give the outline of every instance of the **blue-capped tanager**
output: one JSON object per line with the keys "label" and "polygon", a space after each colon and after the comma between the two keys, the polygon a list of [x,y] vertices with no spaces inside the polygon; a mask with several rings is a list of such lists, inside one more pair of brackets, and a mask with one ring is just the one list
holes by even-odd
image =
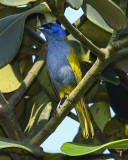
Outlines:
{"label": "blue-capped tanager", "polygon": [[[80,66],[77,55],[76,54],[74,49],[67,43],[66,34],[62,27],[59,25],[55,23],[49,22],[45,23],[40,27],[36,27],[45,35],[47,42],[48,40],[48,50],[46,62],[47,67],[52,81],[58,93],[59,93],[60,99],[62,99],[70,93],[81,80],[82,79],[82,75]],[[82,99],[76,104],[78,105],[75,106],[78,117],[80,124],[82,133],[85,138],[88,138],[89,135],[93,136],[94,134],[92,123],[90,119],[86,104],[85,103],[84,98],[80,98]]]}

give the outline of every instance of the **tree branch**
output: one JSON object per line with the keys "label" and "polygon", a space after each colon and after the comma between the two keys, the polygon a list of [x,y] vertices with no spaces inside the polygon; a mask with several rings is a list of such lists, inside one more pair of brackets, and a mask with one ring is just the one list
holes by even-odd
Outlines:
{"label": "tree branch", "polygon": [[97,75],[99,75],[103,70],[105,66],[105,64],[101,64],[103,63],[98,59],[97,59],[93,66],[91,68],[86,74],[84,77],[74,90],[70,93],[69,97],[65,101],[61,107],[58,111],[56,115],[56,117],[52,117],[44,127],[44,128],[37,133],[37,135],[30,140],[30,144],[40,145],[43,142],[55,131],[58,126],[63,120],[70,112],[72,108],[74,108],[79,99],[87,92],[90,87],[95,81],[97,79]]}
{"label": "tree branch", "polygon": [[26,77],[21,85],[15,92],[12,97],[8,100],[9,104],[11,104],[11,106],[14,110],[14,107],[17,103],[22,97],[23,95],[27,90],[35,79],[42,68],[43,67],[45,66],[46,53],[46,50],[44,50],[45,53],[41,53],[37,60],[31,69],[28,73]]}
{"label": "tree branch", "polygon": [[[20,126],[19,125],[16,119],[15,118],[13,111],[12,111],[10,106],[6,100],[1,92],[0,93],[0,124],[4,130],[7,136],[12,139],[22,141],[26,138],[25,137],[22,131]],[[16,160],[22,160],[22,157],[18,155],[15,153],[12,154],[11,152],[10,154],[12,157],[13,158]]]}

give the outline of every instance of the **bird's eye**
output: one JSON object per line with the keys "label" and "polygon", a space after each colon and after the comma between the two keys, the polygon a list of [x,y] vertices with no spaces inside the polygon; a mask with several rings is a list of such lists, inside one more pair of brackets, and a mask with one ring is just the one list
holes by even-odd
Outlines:
{"label": "bird's eye", "polygon": [[49,28],[50,29],[52,25],[50,22],[48,25],[47,23],[47,28]]}

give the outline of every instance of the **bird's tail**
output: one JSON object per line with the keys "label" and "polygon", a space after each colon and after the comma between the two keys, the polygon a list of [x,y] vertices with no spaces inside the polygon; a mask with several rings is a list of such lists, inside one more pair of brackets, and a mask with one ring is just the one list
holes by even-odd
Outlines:
{"label": "bird's tail", "polygon": [[83,136],[83,137],[88,138],[90,136],[94,137],[92,136],[94,136],[94,132],[92,123],[88,112],[87,105],[86,105],[84,100],[82,97],[81,100],[77,103],[76,108],[76,110],[80,124],[81,129]]}

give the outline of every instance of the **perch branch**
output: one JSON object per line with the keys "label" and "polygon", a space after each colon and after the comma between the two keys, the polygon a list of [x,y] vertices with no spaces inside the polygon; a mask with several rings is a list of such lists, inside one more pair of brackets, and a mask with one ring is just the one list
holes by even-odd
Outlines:
{"label": "perch branch", "polygon": [[44,127],[43,129],[38,132],[36,136],[31,139],[29,143],[31,144],[38,145],[39,145],[47,139],[56,129],[66,116],[70,113],[71,109],[75,106],[79,99],[87,92],[90,87],[95,81],[97,79],[97,75],[99,75],[103,70],[105,66],[105,64],[101,64],[103,63],[98,59],[97,59],[93,66],[91,68],[86,74],[84,77],[74,90],[70,93],[69,97],[65,101],[61,107],[58,111],[56,115],[56,117],[52,117],[49,121]]}

